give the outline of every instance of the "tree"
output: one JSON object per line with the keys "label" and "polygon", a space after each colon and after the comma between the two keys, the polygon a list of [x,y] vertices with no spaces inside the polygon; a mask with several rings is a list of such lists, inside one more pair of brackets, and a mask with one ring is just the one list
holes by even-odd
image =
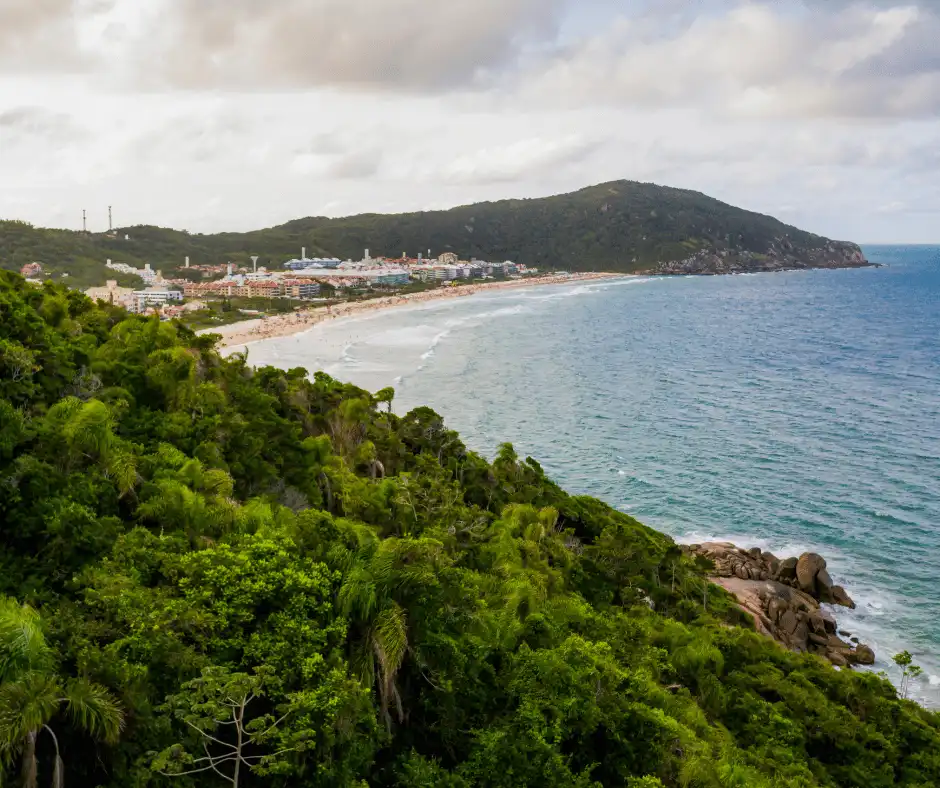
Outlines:
{"label": "tree", "polygon": [[73,726],[94,738],[109,743],[116,743],[123,727],[124,714],[118,703],[104,687],[84,679],[61,680],[52,669],[52,654],[43,637],[39,615],[27,606],[19,606],[9,600],[0,602],[0,651],[2,655],[0,695],[0,756],[7,765],[19,754],[21,761],[21,774],[24,788],[37,788],[39,765],[37,746],[39,735],[46,732],[55,748],[52,788],[61,788],[64,783],[64,765],[58,739],[50,723],[62,710]]}
{"label": "tree", "polygon": [[376,686],[382,718],[390,730],[391,726],[390,707],[394,704],[399,722],[404,718],[403,702],[395,679],[409,649],[409,631],[407,609],[415,594],[425,594],[437,585],[436,570],[441,560],[442,544],[432,539],[377,539],[374,532],[364,526],[353,528],[350,537],[358,542],[357,549],[336,547],[332,559],[344,569],[344,581],[338,593],[338,608],[351,622],[351,664],[365,687]]}
{"label": "tree", "polygon": [[273,770],[286,754],[304,749],[307,742],[313,740],[313,732],[299,731],[287,732],[283,724],[296,708],[288,706],[279,717],[255,710],[265,702],[265,670],[259,670],[253,675],[231,672],[223,667],[203,668],[201,676],[184,684],[179,694],[170,697],[162,710],[170,712],[193,732],[205,755],[194,758],[183,744],[172,745],[153,759],[151,769],[164,776],[175,777],[212,772],[234,788],[238,788],[246,770],[262,773]]}
{"label": "tree", "polygon": [[387,406],[387,412],[391,414],[392,405],[395,395],[395,390],[391,387],[386,387],[377,392],[376,393],[373,398],[376,403],[385,403]]}
{"label": "tree", "polygon": [[33,670],[48,666],[51,660],[51,653],[42,631],[42,623],[38,612],[29,606],[3,596],[0,600],[0,684],[4,685]]}
{"label": "tree", "polygon": [[904,651],[894,656],[893,661],[901,668],[902,674],[901,684],[899,688],[899,693],[903,699],[908,699],[911,687],[911,683],[919,677],[923,672],[922,668],[913,664],[913,657],[909,651]]}

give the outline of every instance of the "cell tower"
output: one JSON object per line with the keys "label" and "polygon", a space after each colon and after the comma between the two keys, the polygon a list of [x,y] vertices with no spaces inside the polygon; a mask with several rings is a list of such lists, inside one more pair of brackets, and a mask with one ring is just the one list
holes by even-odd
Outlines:
{"label": "cell tower", "polygon": [[83,233],[87,233],[87,213],[85,209],[83,209]]}
{"label": "cell tower", "polygon": [[112,208],[111,206],[108,207],[109,229],[109,233],[113,231]]}

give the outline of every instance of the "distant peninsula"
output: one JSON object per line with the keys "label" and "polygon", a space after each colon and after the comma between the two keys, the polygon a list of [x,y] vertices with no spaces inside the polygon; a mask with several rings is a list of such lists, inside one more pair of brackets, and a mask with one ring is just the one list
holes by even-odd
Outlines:
{"label": "distant peninsula", "polygon": [[545,270],[670,274],[716,274],[815,268],[861,267],[870,265],[858,244],[825,238],[785,224],[772,217],[738,208],[693,191],[630,181],[614,181],[557,196],[478,203],[448,210],[387,215],[366,214],[344,218],[308,217],[267,229],[241,233],[198,234],[149,226],[123,227],[102,234],[37,228],[22,222],[0,222],[0,267],[15,271],[35,261],[55,277],[67,273],[72,286],[86,287],[111,277],[103,266],[108,258],[141,268],[148,262],[153,268],[176,269],[189,257],[194,264],[247,263],[251,255],[259,256],[260,264],[278,268],[302,249],[316,256],[358,259],[365,248],[384,256],[455,253],[460,259],[508,260]]}

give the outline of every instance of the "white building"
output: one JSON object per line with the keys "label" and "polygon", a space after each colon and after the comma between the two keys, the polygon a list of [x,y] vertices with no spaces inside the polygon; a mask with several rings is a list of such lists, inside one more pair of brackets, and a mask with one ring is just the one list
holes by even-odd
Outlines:
{"label": "white building", "polygon": [[149,307],[160,307],[166,304],[175,302],[180,303],[183,301],[183,292],[178,290],[172,290],[161,288],[150,287],[143,290],[133,292],[133,297],[135,301],[136,311],[142,312]]}
{"label": "white building", "polygon": [[411,279],[411,275],[408,269],[394,266],[376,267],[365,267],[354,264],[350,266],[342,266],[336,269],[312,268],[298,270],[293,273],[294,278],[309,278],[325,283],[331,283],[342,280],[352,280],[360,282],[364,286],[384,286],[407,285]]}
{"label": "white building", "polygon": [[135,296],[135,292],[130,288],[119,287],[116,280],[107,280],[105,287],[93,287],[85,291],[85,295],[94,300],[101,301],[119,306],[128,307],[133,307],[136,303]]}

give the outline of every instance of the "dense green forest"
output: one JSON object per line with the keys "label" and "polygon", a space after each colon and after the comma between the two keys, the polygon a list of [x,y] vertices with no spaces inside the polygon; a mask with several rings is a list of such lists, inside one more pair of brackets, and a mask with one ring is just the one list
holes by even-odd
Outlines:
{"label": "dense green forest", "polygon": [[123,228],[111,235],[37,229],[19,222],[0,222],[0,266],[15,271],[27,262],[41,262],[52,275],[68,272],[73,283],[104,283],[107,258],[141,268],[145,262],[168,271],[181,265],[187,255],[193,264],[214,264],[232,261],[247,264],[250,254],[260,255],[261,263],[279,267],[306,247],[308,255],[359,259],[367,247],[375,256],[454,251],[464,259],[511,260],[536,267],[577,271],[596,270],[627,272],[647,269],[660,263],[684,259],[697,252],[718,251],[761,256],[775,250],[792,257],[791,267],[818,262],[829,240],[791,227],[770,217],[739,209],[696,192],[621,180],[543,199],[510,200],[465,206],[443,211],[389,215],[370,214],[338,219],[309,218],[254,232],[204,235],[147,226]]}
{"label": "dense green forest", "polygon": [[594,499],[568,495],[536,463],[505,444],[491,462],[472,451],[427,407],[396,416],[391,388],[373,394],[305,370],[252,369],[243,356],[220,357],[210,336],[99,304],[57,285],[31,286],[18,276],[0,271],[0,769],[10,785],[121,788],[152,786],[252,786],[460,788],[629,786],[633,788],[934,787],[940,784],[940,716],[900,698],[892,684],[874,674],[835,669],[819,657],[790,653],[753,631],[725,593],[705,581],[706,565],[687,556],[668,538]]}

